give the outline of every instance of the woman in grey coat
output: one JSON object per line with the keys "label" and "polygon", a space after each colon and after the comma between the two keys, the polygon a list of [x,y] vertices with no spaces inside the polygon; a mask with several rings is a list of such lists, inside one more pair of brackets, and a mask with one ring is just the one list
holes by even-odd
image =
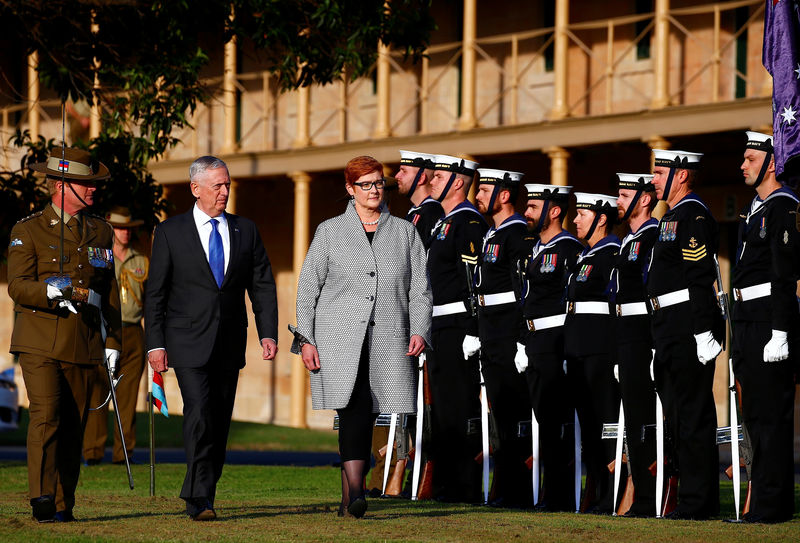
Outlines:
{"label": "woman in grey coat", "polygon": [[336,409],[339,416],[339,445],[342,464],[342,501],[338,514],[343,515],[346,510],[355,517],[362,517],[367,507],[363,492],[363,479],[370,453],[372,430],[378,412],[413,413],[416,405],[416,366],[412,358],[419,355],[429,340],[432,300],[426,272],[426,258],[423,244],[412,224],[389,214],[384,201],[383,165],[372,157],[360,156],[349,161],[345,169],[345,188],[352,198],[344,213],[320,224],[304,261],[298,284],[296,346],[300,346],[303,363],[310,373],[313,409]]}

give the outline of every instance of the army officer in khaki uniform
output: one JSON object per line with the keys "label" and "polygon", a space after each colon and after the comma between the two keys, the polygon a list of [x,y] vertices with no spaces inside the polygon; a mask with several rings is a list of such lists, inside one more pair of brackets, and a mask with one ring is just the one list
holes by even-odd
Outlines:
{"label": "army officer in khaki uniform", "polygon": [[[109,365],[115,365],[121,349],[120,305],[112,252],[113,230],[103,219],[86,213],[83,209],[93,203],[96,181],[109,177],[105,165],[92,162],[87,151],[69,149],[55,149],[46,162],[30,166],[35,170],[45,173],[52,200],[45,208],[18,222],[11,231],[8,261],[8,290],[15,304],[16,317],[9,351],[18,355],[30,403],[30,420],[27,438],[27,457],[30,499],[34,518],[40,522],[71,520],[80,468],[82,436],[92,390],[97,376],[96,367],[108,360]],[[62,214],[65,222],[63,244],[63,276],[59,267]]]}
{"label": "army officer in khaki uniform", "polygon": [[[116,388],[117,403],[124,434],[124,442],[130,457],[136,444],[135,427],[135,413],[140,382],[145,363],[144,350],[144,332],[141,324],[143,312],[144,288],[149,268],[149,259],[130,245],[133,230],[144,223],[141,219],[133,220],[129,209],[125,207],[115,207],[105,217],[114,230],[114,243],[113,250],[116,276],[120,294],[122,326],[122,349],[117,374],[120,379]],[[103,459],[108,430],[108,403],[104,407],[90,413],[86,426],[83,443],[83,456],[87,465],[95,465]],[[115,433],[112,462],[120,464],[125,462],[124,453],[118,427],[114,424]],[[108,387],[99,385],[94,391],[91,402],[92,407],[100,405],[108,398]],[[97,367],[100,383],[107,383],[106,370],[102,367]]]}

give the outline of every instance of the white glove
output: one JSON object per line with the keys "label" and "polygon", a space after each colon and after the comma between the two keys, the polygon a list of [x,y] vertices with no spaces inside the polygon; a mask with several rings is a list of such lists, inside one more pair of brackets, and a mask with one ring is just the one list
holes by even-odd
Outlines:
{"label": "white glove", "polygon": [[481,347],[480,341],[478,337],[469,335],[466,335],[463,341],[462,346],[465,361],[468,359],[479,351]]}
{"label": "white glove", "polygon": [[514,360],[515,365],[518,373],[523,373],[528,366],[529,361],[526,353],[525,346],[517,341],[517,351]]}
{"label": "white glove", "polygon": [[697,356],[700,362],[705,365],[710,361],[715,359],[722,350],[721,346],[714,338],[712,333],[709,331],[694,335],[697,346]]}
{"label": "white glove", "polygon": [[613,374],[615,379],[618,383],[620,382],[619,373],[619,365],[617,364],[615,364],[613,368]]}
{"label": "white glove", "polygon": [[105,354],[106,360],[108,367],[112,374],[116,372],[117,365],[120,355],[120,350],[105,348]]}
{"label": "white glove", "polygon": [[787,359],[789,357],[787,332],[778,330],[772,330],[772,334],[771,338],[765,346],[763,350],[763,357],[765,362],[779,362]]}
{"label": "white glove", "polygon": [[65,308],[72,312],[72,313],[77,314],[77,311],[70,300],[65,300],[62,290],[52,285],[48,284],[46,287],[46,295],[49,300],[60,300],[57,306],[61,308]]}
{"label": "white glove", "polygon": [[46,287],[46,294],[48,299],[51,300],[63,299],[63,294],[61,290],[53,285],[47,284]]}

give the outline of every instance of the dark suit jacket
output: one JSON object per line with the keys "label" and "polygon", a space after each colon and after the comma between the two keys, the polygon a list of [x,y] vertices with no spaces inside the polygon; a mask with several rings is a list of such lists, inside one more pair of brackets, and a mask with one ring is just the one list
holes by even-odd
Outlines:
{"label": "dark suit jacket", "polygon": [[277,339],[277,307],[276,288],[269,260],[255,224],[247,219],[226,213],[230,238],[230,259],[222,285],[218,287],[211,271],[191,211],[171,218],[158,225],[155,229],[150,269],[146,292],[145,316],[147,349],[166,348],[170,367],[199,367],[208,363],[217,340],[224,343],[216,346],[223,364],[239,368],[245,365],[247,319],[244,296],[246,290],[250,298],[260,338]]}

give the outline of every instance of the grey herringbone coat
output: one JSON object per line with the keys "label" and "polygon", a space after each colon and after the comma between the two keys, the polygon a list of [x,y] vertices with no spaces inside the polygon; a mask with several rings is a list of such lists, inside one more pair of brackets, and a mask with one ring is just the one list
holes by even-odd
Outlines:
{"label": "grey herringbone coat", "polygon": [[321,370],[310,375],[313,409],[335,409],[347,406],[354,386],[363,342],[366,334],[369,348],[369,373],[374,412],[412,413],[416,405],[416,366],[414,360],[406,355],[411,335],[421,335],[429,345],[432,301],[426,270],[426,255],[420,238],[412,223],[390,215],[384,205],[371,246],[351,201],[344,213],[323,222],[318,227],[305,259],[299,279],[297,299],[297,332],[318,347]]}

